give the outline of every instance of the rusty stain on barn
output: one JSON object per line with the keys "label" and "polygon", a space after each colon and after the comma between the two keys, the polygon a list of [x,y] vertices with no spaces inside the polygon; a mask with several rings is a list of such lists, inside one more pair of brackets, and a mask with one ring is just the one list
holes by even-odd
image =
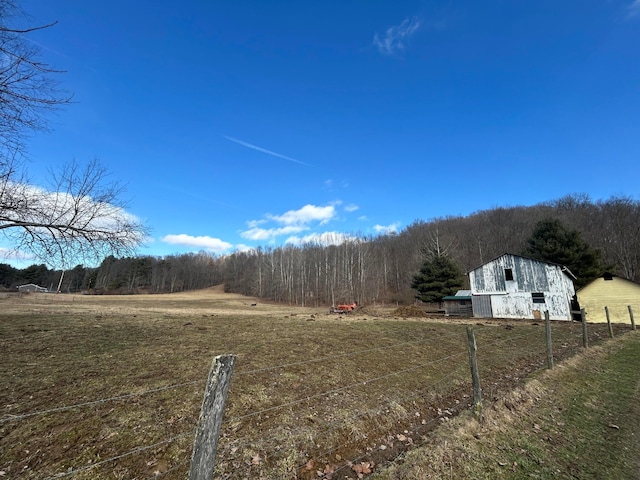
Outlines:
{"label": "rusty stain on barn", "polygon": [[539,319],[544,318],[544,311],[549,311],[550,320],[571,320],[571,301],[575,294],[573,282],[574,277],[567,267],[560,265],[506,253],[468,272],[474,317],[489,318],[518,318]]}

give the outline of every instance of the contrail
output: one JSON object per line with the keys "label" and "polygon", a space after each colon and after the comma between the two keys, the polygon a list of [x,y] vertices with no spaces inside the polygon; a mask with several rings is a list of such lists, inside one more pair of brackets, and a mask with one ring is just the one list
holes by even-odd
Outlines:
{"label": "contrail", "polygon": [[312,165],[306,163],[284,155],[266,149],[252,144],[229,136],[224,136],[224,138],[228,140],[251,149],[276,157],[303,165],[310,166]]}

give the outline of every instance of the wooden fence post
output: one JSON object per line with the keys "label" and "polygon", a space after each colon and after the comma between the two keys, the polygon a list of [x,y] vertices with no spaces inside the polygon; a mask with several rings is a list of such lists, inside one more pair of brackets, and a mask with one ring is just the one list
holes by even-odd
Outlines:
{"label": "wooden fence post", "polygon": [[548,310],[544,312],[545,322],[546,343],[547,357],[547,361],[548,369],[552,369],[554,365],[553,364],[553,354],[552,345],[551,332],[550,315]]}
{"label": "wooden fence post", "polygon": [[632,329],[632,330],[636,330],[636,329],[633,312],[632,307],[631,305],[628,305],[628,309],[631,323]]}
{"label": "wooden fence post", "polygon": [[473,388],[473,407],[474,413],[478,421],[482,423],[482,394],[476,353],[477,349],[475,337],[472,327],[467,325],[467,332],[468,346]]}
{"label": "wooden fence post", "polygon": [[581,309],[582,328],[583,346],[585,349],[588,348],[588,336],[586,320],[586,313],[584,309]]}
{"label": "wooden fence post", "polygon": [[205,391],[194,442],[188,480],[211,480],[213,477],[218,440],[221,427],[225,404],[232,374],[236,359],[236,355],[221,355],[214,358],[209,374]]}
{"label": "wooden fence post", "polygon": [[611,322],[610,317],[608,306],[604,306],[607,321],[609,334],[610,338],[613,338],[614,336]]}

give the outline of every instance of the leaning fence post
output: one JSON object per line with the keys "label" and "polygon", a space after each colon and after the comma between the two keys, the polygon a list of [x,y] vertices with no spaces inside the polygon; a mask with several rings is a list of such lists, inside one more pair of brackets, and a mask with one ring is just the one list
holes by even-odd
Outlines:
{"label": "leaning fence post", "polygon": [[614,334],[613,335],[613,330],[611,322],[610,317],[608,306],[604,306],[607,321],[609,334],[610,338],[613,338]]}
{"label": "leaning fence post", "polygon": [[470,326],[467,326],[467,332],[468,346],[473,388],[473,407],[474,413],[478,421],[482,423],[482,394],[476,353],[477,349],[475,337],[473,330]]}
{"label": "leaning fence post", "polygon": [[631,305],[628,305],[628,309],[631,323],[632,329],[632,330],[636,330],[636,329],[633,312],[632,307]]}
{"label": "leaning fence post", "polygon": [[581,309],[580,312],[581,312],[582,328],[583,346],[585,349],[588,348],[588,336],[586,320],[586,314],[585,309]]}
{"label": "leaning fence post", "polygon": [[552,343],[551,332],[550,315],[548,310],[544,312],[545,322],[546,344],[547,357],[547,361],[548,369],[553,369],[553,356]]}
{"label": "leaning fence post", "polygon": [[231,377],[236,359],[236,355],[221,355],[214,358],[209,374],[205,391],[192,452],[190,470],[188,480],[209,480],[213,478],[218,440],[221,427],[225,404],[229,388]]}

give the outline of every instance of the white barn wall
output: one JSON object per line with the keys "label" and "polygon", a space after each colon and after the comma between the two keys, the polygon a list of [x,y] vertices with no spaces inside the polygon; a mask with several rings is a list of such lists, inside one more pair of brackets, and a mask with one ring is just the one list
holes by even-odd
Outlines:
{"label": "white barn wall", "polygon": [[[573,283],[564,270],[562,266],[539,261],[520,256],[505,254],[469,272],[469,276],[472,296],[482,296],[489,295],[491,299],[492,316],[498,318],[543,318],[544,311],[548,310],[551,320],[571,320],[571,299],[575,292]],[[531,295],[535,293],[544,293],[544,303],[534,303]],[[505,269],[511,269],[513,274],[513,280],[505,280]]]}

